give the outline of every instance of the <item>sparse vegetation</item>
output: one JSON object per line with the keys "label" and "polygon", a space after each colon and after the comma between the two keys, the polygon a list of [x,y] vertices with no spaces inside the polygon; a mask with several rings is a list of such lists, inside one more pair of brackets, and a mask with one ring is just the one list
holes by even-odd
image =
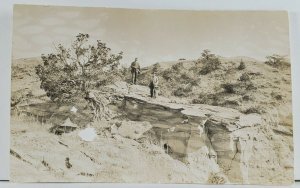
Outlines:
{"label": "sparse vegetation", "polygon": [[173,92],[173,95],[179,97],[185,97],[189,96],[190,92],[192,91],[192,87],[189,85],[185,87],[180,87]]}
{"label": "sparse vegetation", "polygon": [[236,92],[234,88],[236,86],[234,84],[230,83],[224,83],[226,84],[222,84],[221,86],[224,90],[227,94],[228,93],[232,94]]}
{"label": "sparse vegetation", "polygon": [[271,94],[272,97],[278,101],[284,100],[283,99],[283,97],[280,93],[276,92],[273,91]]}
{"label": "sparse vegetation", "polygon": [[211,173],[209,177],[207,183],[212,184],[216,184],[220,185],[221,184],[225,184],[227,181],[225,177],[221,175],[220,175],[217,173]]}
{"label": "sparse vegetation", "polygon": [[244,73],[240,76],[239,80],[242,81],[250,81],[250,77],[248,73]]}
{"label": "sparse vegetation", "polygon": [[[253,70],[251,66],[247,68],[247,60],[243,59],[236,62],[236,60],[226,59],[221,61],[216,55],[211,53],[209,50],[205,50],[201,55],[201,57],[187,66],[188,62],[179,61],[168,68],[163,69],[159,72],[160,94],[167,97],[177,97],[189,99],[191,96],[190,102],[194,104],[204,104],[221,106],[233,108],[248,113],[253,112],[258,113],[263,113],[263,110],[256,111],[252,108],[254,101],[258,107],[266,105],[274,106],[286,100],[285,95],[287,95],[282,93],[287,91],[278,92],[276,96],[269,91],[268,88],[276,88],[278,84],[277,79],[270,81],[268,74],[278,74],[271,71],[268,72]],[[141,82],[147,85],[150,78],[148,75],[150,73],[141,73],[143,74]],[[268,66],[252,60],[251,61],[254,65],[268,68]],[[211,66],[210,62],[216,62],[215,66]],[[248,111],[244,110],[248,107]],[[289,69],[283,69],[287,71]],[[234,99],[240,99],[237,101]]]}
{"label": "sparse vegetation", "polygon": [[268,56],[266,57],[267,61],[265,61],[266,64],[276,68],[281,68],[290,67],[290,63],[289,63],[286,61],[284,56],[281,56],[277,54],[272,54],[274,55]]}
{"label": "sparse vegetation", "polygon": [[243,63],[245,62],[241,60],[239,66],[238,65],[238,70],[244,70],[246,67],[245,63]]}
{"label": "sparse vegetation", "polygon": [[220,103],[220,98],[219,100],[218,94],[210,94],[200,93],[196,99],[195,97],[192,101],[193,104],[202,104],[217,105]]}
{"label": "sparse vegetation", "polygon": [[241,111],[245,114],[249,114],[254,113],[261,114],[265,113],[265,110],[261,107],[257,106],[253,106],[251,107],[250,107],[246,109],[243,111]]}
{"label": "sparse vegetation", "polygon": [[153,68],[152,72],[154,72],[159,73],[161,67],[159,63],[155,63],[153,66]]}
{"label": "sparse vegetation", "polygon": [[216,57],[216,55],[211,53],[209,50],[204,50],[201,55],[202,57],[197,61],[197,65],[198,63],[202,63],[204,64],[203,68],[199,71],[200,74],[205,75],[215,70],[219,69],[221,63],[218,57]]}

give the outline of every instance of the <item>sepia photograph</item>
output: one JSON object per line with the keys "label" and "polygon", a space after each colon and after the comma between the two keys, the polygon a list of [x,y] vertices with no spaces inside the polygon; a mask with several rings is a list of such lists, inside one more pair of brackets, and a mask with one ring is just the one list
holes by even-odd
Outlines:
{"label": "sepia photograph", "polygon": [[294,159],[291,72],[288,12],[282,11],[217,11],[107,8],[101,7],[80,7],[24,5],[14,5],[13,20],[12,69],[11,75],[10,176],[11,182],[82,182],[125,183],[188,184],[244,184],[267,185],[289,185],[294,183]]}

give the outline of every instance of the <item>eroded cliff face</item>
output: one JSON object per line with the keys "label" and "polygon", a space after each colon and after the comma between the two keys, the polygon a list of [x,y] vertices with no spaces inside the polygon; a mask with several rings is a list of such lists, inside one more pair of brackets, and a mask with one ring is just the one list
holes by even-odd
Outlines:
{"label": "eroded cliff face", "polygon": [[[223,183],[280,184],[290,184],[293,180],[293,157],[292,134],[281,126],[274,127],[268,124],[270,117],[262,117],[257,114],[251,114],[245,115],[234,109],[199,104],[195,105],[183,100],[160,97],[153,99],[149,97],[149,88],[137,85],[130,85],[124,82],[120,82],[106,87],[104,91],[98,92],[110,102],[109,107],[115,118],[111,118],[108,122],[119,121],[130,121],[130,130],[133,135],[138,134],[135,125],[149,124],[153,127],[141,138],[158,148],[164,153],[169,154],[172,158],[189,170],[191,174],[201,174],[201,178],[197,177],[192,183],[204,183],[206,179],[208,183]],[[21,112],[34,117],[43,122],[60,125],[65,119],[70,118],[72,122],[78,124],[78,129],[85,128],[90,122],[92,118],[90,110],[83,105],[75,105],[78,109],[77,113],[70,112],[72,105],[59,107],[52,103],[43,103],[39,104],[26,105],[18,108]],[[122,135],[121,137],[130,137],[137,140],[134,136],[127,135],[128,127],[114,132],[113,126],[111,126],[110,134]],[[176,178],[171,182],[178,182]]]}
{"label": "eroded cliff face", "polygon": [[116,94],[117,92],[120,102],[116,104],[120,113],[124,113],[124,117],[134,121],[147,121],[151,123],[161,146],[173,157],[188,164],[201,167],[206,164],[197,164],[197,157],[203,157],[203,155],[211,160],[215,161],[226,175],[231,183],[249,183],[249,178],[248,174],[249,168],[249,160],[253,153],[253,139],[258,127],[262,125],[263,119],[257,114],[251,114],[245,115],[233,109],[224,108],[215,106],[204,105],[196,104],[198,105],[174,103],[171,99],[160,97],[156,99],[149,98],[147,92],[148,88],[141,86],[131,86],[120,88],[120,85],[111,87]]}

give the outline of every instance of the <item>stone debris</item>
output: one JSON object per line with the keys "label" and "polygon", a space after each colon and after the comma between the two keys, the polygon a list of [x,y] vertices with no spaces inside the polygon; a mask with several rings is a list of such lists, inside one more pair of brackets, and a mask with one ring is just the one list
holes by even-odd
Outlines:
{"label": "stone debris", "polygon": [[74,105],[70,110],[71,112],[76,113],[78,110]]}
{"label": "stone debris", "polygon": [[78,136],[83,140],[89,142],[94,141],[97,137],[97,135],[95,129],[90,127],[88,127],[83,130],[79,131]]}

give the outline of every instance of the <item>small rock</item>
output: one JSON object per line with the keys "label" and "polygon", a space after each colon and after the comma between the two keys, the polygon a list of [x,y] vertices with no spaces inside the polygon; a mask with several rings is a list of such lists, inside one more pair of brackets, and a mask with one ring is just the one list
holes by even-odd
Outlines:
{"label": "small rock", "polygon": [[65,164],[68,169],[70,169],[72,167],[72,163],[71,165],[70,160],[68,156],[65,160]]}
{"label": "small rock", "polygon": [[76,113],[78,110],[74,105],[70,110],[71,112]]}
{"label": "small rock", "polygon": [[92,141],[97,137],[97,135],[95,130],[96,129],[92,128],[89,127],[79,132],[78,134],[82,140],[91,142]]}

